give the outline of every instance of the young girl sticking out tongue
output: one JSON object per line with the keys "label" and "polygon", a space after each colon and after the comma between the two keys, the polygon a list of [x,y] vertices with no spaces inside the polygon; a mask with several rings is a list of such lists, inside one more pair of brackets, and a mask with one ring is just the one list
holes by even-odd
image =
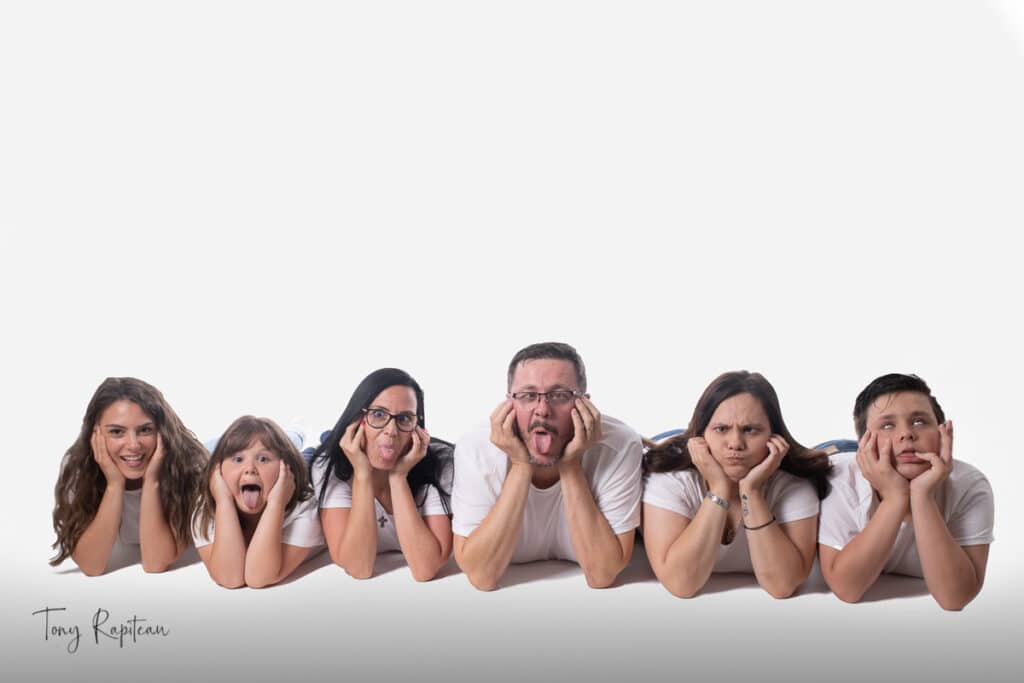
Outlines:
{"label": "young girl sticking out tongue", "polygon": [[291,574],[315,547],[324,544],[306,465],[296,447],[277,424],[266,418],[242,416],[229,426],[212,453],[206,473],[208,484],[197,507],[194,536],[195,545],[211,577],[221,586],[233,588],[245,585],[256,588],[276,584]]}

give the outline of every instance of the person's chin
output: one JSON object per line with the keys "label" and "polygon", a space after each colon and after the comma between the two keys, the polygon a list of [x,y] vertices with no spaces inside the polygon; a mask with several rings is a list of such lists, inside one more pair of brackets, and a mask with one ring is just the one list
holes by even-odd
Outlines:
{"label": "person's chin", "polygon": [[556,455],[554,452],[546,454],[540,454],[530,450],[529,453],[529,459],[531,464],[540,467],[551,467],[556,466],[561,459],[564,452],[564,450],[559,450]]}
{"label": "person's chin", "polygon": [[911,481],[930,469],[929,463],[926,462],[922,463],[900,463],[896,465],[896,471],[908,481]]}

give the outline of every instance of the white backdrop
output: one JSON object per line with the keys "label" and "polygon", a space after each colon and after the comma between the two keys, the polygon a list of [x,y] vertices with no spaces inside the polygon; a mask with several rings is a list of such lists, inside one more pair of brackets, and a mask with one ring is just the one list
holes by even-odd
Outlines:
{"label": "white backdrop", "polygon": [[[1018,577],[1020,454],[1020,266],[1017,233],[1024,224],[1024,2],[729,2],[5,3],[0,10],[0,199],[4,336],[2,397],[9,472],[3,505],[5,613],[0,619],[3,667],[28,679],[165,677],[270,679],[292,670],[302,677],[429,675],[430,679],[525,678],[759,674],[801,680],[899,672],[908,677],[1011,676],[1011,645],[1022,636]],[[777,387],[791,431],[805,443],[852,435],[852,398],[875,375],[914,371],[929,381],[957,429],[956,454],[987,472],[996,494],[997,524],[986,589],[965,612],[948,616],[922,594],[851,607],[818,592],[777,603],[749,585],[680,602],[658,587],[640,556],[617,589],[588,592],[577,569],[557,563],[521,570],[495,595],[479,595],[457,573],[421,586],[391,557],[382,576],[360,584],[321,562],[303,579],[266,591],[223,591],[196,564],[156,577],[132,566],[95,580],[48,565],[53,482],[93,389],[106,376],[134,375],[156,384],[200,438],[214,435],[241,413],[302,419],[316,431],[334,421],[359,379],[378,366],[402,366],[425,386],[430,432],[452,439],[486,416],[503,395],[505,364],[518,347],[548,339],[569,341],[583,353],[595,403],[647,435],[684,422],[707,381],[729,368],[759,370]],[[168,625],[171,636],[122,648],[88,641],[73,656],[46,639],[36,609],[62,605],[83,626],[98,607]]]}

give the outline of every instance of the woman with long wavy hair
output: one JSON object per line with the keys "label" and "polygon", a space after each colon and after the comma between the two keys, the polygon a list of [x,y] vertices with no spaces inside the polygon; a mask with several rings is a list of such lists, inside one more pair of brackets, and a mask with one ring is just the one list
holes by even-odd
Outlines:
{"label": "woman with long wavy hair", "polygon": [[172,410],[159,390],[142,380],[128,377],[106,379],[96,390],[87,407],[79,435],[65,455],[55,490],[56,504],[53,514],[57,554],[50,562],[55,566],[70,556],[87,576],[103,574],[116,544],[138,545],[144,571],[162,572],[179,557],[189,543],[192,506],[199,489],[200,476],[208,456],[204,447]]}
{"label": "woman with long wavy hair", "polygon": [[355,578],[372,577],[376,554],[401,549],[416,581],[431,580],[450,557],[452,542],[449,501],[452,458],[452,444],[429,436],[425,429],[423,390],[409,374],[399,369],[387,368],[370,373],[357,387],[331,432],[314,452],[310,470],[318,493],[322,526],[332,560]]}
{"label": "woman with long wavy hair", "polygon": [[819,500],[828,492],[829,463],[826,454],[805,448],[792,437],[783,421],[777,393],[762,375],[740,371],[725,373],[714,380],[702,394],[685,433],[658,444],[649,443],[644,457],[643,536],[647,554],[657,577],[670,592],[680,597],[692,597],[704,586],[712,572],[752,572],[761,586],[775,598],[789,597],[809,575],[815,555]]}

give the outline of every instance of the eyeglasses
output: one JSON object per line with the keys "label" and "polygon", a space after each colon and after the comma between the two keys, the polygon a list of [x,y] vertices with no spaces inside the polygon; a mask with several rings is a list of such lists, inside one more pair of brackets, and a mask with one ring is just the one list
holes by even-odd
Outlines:
{"label": "eyeglasses", "polygon": [[410,412],[405,412],[394,414],[380,408],[361,409],[366,417],[366,421],[369,426],[379,430],[385,428],[390,421],[394,418],[398,430],[404,432],[410,432],[414,431],[417,425],[418,421],[417,415]]}
{"label": "eyeglasses", "polygon": [[574,401],[574,399],[583,396],[582,392],[566,390],[557,390],[548,392],[537,392],[533,391],[515,392],[507,395],[521,406],[525,407],[535,405],[541,397],[545,398],[550,406],[555,407],[562,407]]}

